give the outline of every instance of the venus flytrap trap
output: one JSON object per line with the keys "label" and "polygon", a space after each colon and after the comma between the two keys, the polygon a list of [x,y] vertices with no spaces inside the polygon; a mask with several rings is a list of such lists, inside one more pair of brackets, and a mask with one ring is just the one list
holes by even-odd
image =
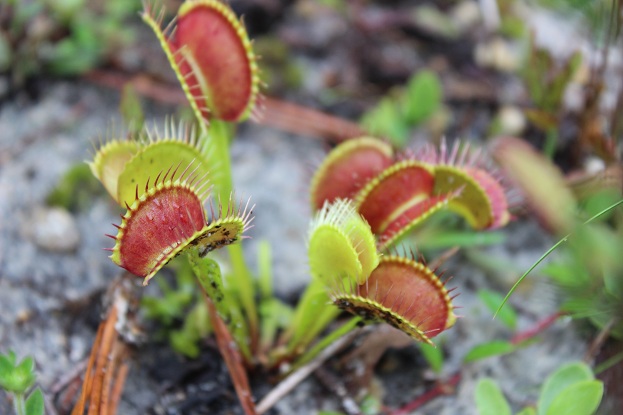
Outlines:
{"label": "venus flytrap trap", "polygon": [[475,230],[495,229],[506,225],[510,219],[506,191],[499,174],[492,170],[482,153],[472,152],[467,144],[461,148],[458,142],[448,149],[444,140],[438,150],[430,145],[419,150],[396,154],[383,141],[364,137],[350,140],[336,147],[320,166],[312,180],[311,194],[312,206],[319,210],[325,200],[331,201],[337,198],[350,198],[355,201],[356,210],[367,220],[380,242],[379,249],[383,252],[396,243],[399,238],[420,224],[434,213],[443,210],[449,210],[458,214]]}
{"label": "venus flytrap trap", "polygon": [[259,90],[259,75],[255,56],[245,28],[228,5],[217,0],[194,0],[184,2],[178,11],[176,24],[161,28],[165,10],[161,10],[155,17],[151,6],[146,5],[142,18],[152,29],[158,38],[197,118],[206,120],[213,119],[235,122],[243,120],[255,111]]}

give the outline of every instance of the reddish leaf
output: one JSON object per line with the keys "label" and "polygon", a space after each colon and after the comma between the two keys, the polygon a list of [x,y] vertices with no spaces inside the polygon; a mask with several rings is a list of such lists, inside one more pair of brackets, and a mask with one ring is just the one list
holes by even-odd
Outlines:
{"label": "reddish leaf", "polygon": [[355,199],[358,211],[370,224],[373,233],[378,234],[385,232],[389,225],[406,212],[421,202],[429,198],[432,194],[434,183],[434,178],[431,168],[424,164],[410,160],[397,163],[385,170],[358,193]]}
{"label": "reddish leaf", "polygon": [[316,210],[320,210],[326,201],[331,202],[338,198],[353,198],[358,191],[383,170],[391,165],[393,152],[390,145],[380,140],[368,137],[362,137],[346,141],[335,148],[327,157],[317,171],[312,181],[311,188],[311,195],[312,207]]}

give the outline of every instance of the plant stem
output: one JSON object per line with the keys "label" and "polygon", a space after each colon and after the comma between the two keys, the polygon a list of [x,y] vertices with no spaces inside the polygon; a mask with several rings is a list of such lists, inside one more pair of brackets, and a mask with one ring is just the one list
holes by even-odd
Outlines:
{"label": "plant stem", "polygon": [[558,130],[555,126],[546,130],[546,137],[543,149],[543,152],[546,157],[551,160],[553,159],[558,139]]}
{"label": "plant stem", "polygon": [[566,312],[559,311],[541,320],[533,327],[527,330],[517,333],[511,338],[510,342],[515,345],[519,344],[531,339],[544,332],[548,328],[556,322],[560,318],[566,315]]}
{"label": "plant stem", "polygon": [[[239,295],[240,302],[248,321],[249,337],[252,351],[257,349],[258,335],[258,315],[255,300],[255,294],[253,277],[246,263],[241,246],[237,243],[227,246],[233,270],[233,278],[227,279],[233,290]],[[213,146],[214,154],[214,165],[218,167],[219,174],[215,175],[214,180],[217,194],[220,201],[229,201],[233,196],[233,185],[229,147],[231,125],[217,120],[212,120],[210,125],[209,136]],[[222,205],[220,214],[224,216],[228,206]]]}
{"label": "plant stem", "polygon": [[249,348],[248,335],[245,322],[241,320],[241,315],[236,310],[232,310],[236,303],[230,297],[226,297],[222,281],[220,268],[215,261],[207,257],[201,258],[197,250],[193,249],[188,254],[189,261],[197,279],[204,292],[212,301],[218,313],[221,318],[229,328],[243,355],[247,361],[251,361],[251,353]]}
{"label": "plant stem", "polygon": [[300,357],[294,364],[293,369],[294,370],[312,360],[320,353],[330,345],[340,338],[346,335],[359,325],[362,321],[360,317],[354,317],[326,336]]}
{"label": "plant stem", "polygon": [[440,396],[447,395],[454,393],[457,386],[461,379],[461,373],[457,371],[451,378],[444,382],[438,384],[433,388],[409,403],[402,407],[388,413],[391,415],[405,415],[411,413],[425,404]]}
{"label": "plant stem", "polygon": [[22,393],[15,393],[14,396],[14,408],[16,415],[26,415],[25,407],[24,394]]}

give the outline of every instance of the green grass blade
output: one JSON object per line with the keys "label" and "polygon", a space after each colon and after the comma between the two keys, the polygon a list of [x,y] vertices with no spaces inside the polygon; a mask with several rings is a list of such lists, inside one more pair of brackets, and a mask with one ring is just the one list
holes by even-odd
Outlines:
{"label": "green grass blade", "polygon": [[[542,255],[516,282],[509,291],[506,295],[504,299],[496,311],[493,318],[495,318],[506,303],[510,297],[519,285],[525,278],[533,270],[548,256],[556,249],[565,242],[566,242],[571,235],[572,234],[568,234],[562,238]],[[617,202],[609,206],[596,214],[584,222],[583,225],[585,225],[589,223],[610,211],[614,209],[623,203],[623,198]]]}

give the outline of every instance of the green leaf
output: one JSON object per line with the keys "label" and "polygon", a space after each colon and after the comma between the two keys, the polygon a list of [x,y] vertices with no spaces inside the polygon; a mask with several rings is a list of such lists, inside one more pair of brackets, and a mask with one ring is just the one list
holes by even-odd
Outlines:
{"label": "green leaf", "polygon": [[257,258],[259,275],[258,282],[259,291],[262,298],[267,299],[273,298],[273,281],[271,245],[267,240],[261,240],[259,244]]}
{"label": "green leaf", "polygon": [[34,360],[30,357],[24,358],[20,363],[15,366],[16,358],[15,353],[11,351],[5,355],[0,355],[0,387],[10,392],[23,394],[33,385],[36,379],[34,371]]}
{"label": "green leaf", "polygon": [[322,331],[340,312],[338,308],[332,305],[324,283],[317,279],[312,279],[305,289],[301,297],[297,303],[290,326],[283,336],[288,340],[288,349],[291,353],[299,349],[320,334]]}
{"label": "green leaf", "polygon": [[247,359],[251,359],[251,353],[249,347],[249,335],[247,322],[243,318],[240,304],[237,300],[240,296],[234,294],[229,290],[230,295],[226,295],[220,268],[217,262],[210,258],[206,257],[200,257],[198,251],[194,249],[189,251],[187,256],[190,264],[200,285],[213,302],[220,316],[229,328],[243,356]]}
{"label": "green leaf", "polygon": [[589,415],[594,414],[601,401],[603,393],[603,382],[596,380],[589,380],[576,383],[568,387],[558,394],[545,413],[547,415]]}
{"label": "green leaf", "polygon": [[407,93],[405,97],[405,103],[404,110],[406,120],[412,125],[417,126],[432,116],[438,109],[441,103],[442,97],[442,86],[436,74],[432,71],[424,70],[419,72],[411,78],[407,86]]}
{"label": "green leaf", "polygon": [[55,188],[49,193],[46,199],[46,203],[51,206],[59,206],[76,213],[89,207],[93,202],[98,194],[102,194],[102,189],[97,179],[93,176],[89,165],[81,162],[69,169],[59,181]]}
{"label": "green leaf", "polygon": [[194,335],[182,329],[180,330],[171,331],[169,335],[169,339],[171,346],[176,352],[181,354],[192,359],[198,358],[200,351],[198,344],[198,338]]}
{"label": "green leaf", "polygon": [[623,361],[623,351],[620,352],[602,362],[594,368],[594,373],[597,375],[609,369]]}
{"label": "green leaf", "polygon": [[571,386],[577,383],[592,380],[594,377],[590,368],[585,364],[581,362],[575,362],[565,365],[559,368],[547,378],[542,388],[538,403],[538,415],[550,414],[549,409],[553,402],[562,391]]}
{"label": "green leaf", "polygon": [[485,232],[463,231],[450,231],[446,229],[445,231],[432,234],[424,240],[418,242],[421,249],[447,249],[453,247],[466,247],[483,246],[498,245],[504,242],[506,238],[505,233],[495,231]]}
{"label": "green leaf", "polygon": [[527,407],[523,409],[516,415],[537,415],[535,408],[531,407]]}
{"label": "green leaf", "polygon": [[360,404],[361,411],[362,415],[376,415],[382,412],[382,403],[378,397],[371,394],[367,394],[363,399]]}
{"label": "green leaf", "polygon": [[28,397],[26,401],[25,407],[26,411],[26,415],[44,415],[44,399],[43,394],[40,388],[36,388]]}
{"label": "green leaf", "polygon": [[[478,295],[481,300],[493,314],[504,300],[504,296],[496,292],[487,289],[483,289],[478,292]],[[507,307],[501,310],[497,317],[508,327],[513,330],[514,330],[516,326],[517,316],[515,310],[512,308],[507,306]]]}
{"label": "green leaf", "polygon": [[584,286],[590,282],[591,278],[584,264],[576,258],[572,257],[573,258],[566,258],[560,262],[549,263],[543,267],[541,272],[550,278],[556,283],[563,287],[570,288],[580,287]]}
{"label": "green leaf", "polygon": [[392,141],[392,143],[398,147],[404,147],[408,140],[409,133],[409,129],[400,111],[400,108],[396,102],[389,97],[385,97],[373,108],[366,112],[363,116],[361,120],[362,125],[372,134],[386,137]]}
{"label": "green leaf", "polygon": [[483,359],[489,357],[499,355],[507,354],[512,352],[516,350],[516,346],[509,342],[505,341],[494,341],[482,344],[476,346],[469,351],[464,358],[464,363],[467,363]]}
{"label": "green leaf", "polygon": [[0,380],[8,373],[12,371],[15,365],[16,359],[16,354],[12,351],[10,351],[6,354],[0,354]]}
{"label": "green leaf", "polygon": [[433,371],[438,374],[441,372],[443,366],[444,360],[443,352],[441,347],[435,347],[431,345],[424,343],[418,343],[418,344],[423,355]]}
{"label": "green leaf", "polygon": [[290,326],[291,321],[294,315],[293,309],[288,305],[276,298],[274,297],[262,300],[259,307],[259,311],[261,318],[261,329],[260,333],[262,345],[269,349],[271,348],[277,333],[279,329],[284,329]]}
{"label": "green leaf", "polygon": [[479,413],[479,415],[512,415],[511,410],[509,405],[496,382],[489,378],[483,378],[478,383],[475,394],[476,405]]}

